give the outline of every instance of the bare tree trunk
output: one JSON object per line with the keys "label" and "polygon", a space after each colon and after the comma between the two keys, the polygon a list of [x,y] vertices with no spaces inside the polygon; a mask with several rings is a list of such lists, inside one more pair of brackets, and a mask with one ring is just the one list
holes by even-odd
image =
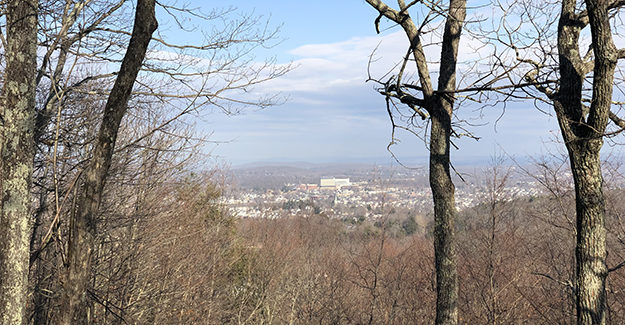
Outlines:
{"label": "bare tree trunk", "polygon": [[123,59],[119,73],[106,104],[102,121],[90,164],[85,173],[85,179],[78,203],[76,214],[70,225],[70,236],[68,252],[68,262],[61,306],[62,316],[58,323],[67,325],[74,324],[89,324],[87,293],[91,266],[91,258],[95,243],[97,216],[105,184],[112,158],[116,139],[121,121],[127,109],[128,102],[134,83],[142,65],[152,34],[157,29],[157,22],[155,16],[155,0],[138,0],[136,11],[134,27],[127,51]]}
{"label": "bare tree trunk", "polygon": [[617,62],[618,52],[612,40],[608,13],[609,3],[599,0],[586,0],[586,10],[591,31],[594,60],[592,98],[590,107],[587,112],[582,105],[582,88],[584,77],[588,73],[579,54],[579,36],[584,24],[576,13],[576,2],[572,0],[563,0],[558,29],[559,66],[561,78],[560,90],[554,98],[554,106],[564,141],[567,148],[574,181],[576,197],[576,293],[577,324],[606,324],[606,294],[605,289],[607,273],[606,257],[605,198],[602,190],[603,182],[601,168],[600,151],[603,144],[603,138],[609,120],[615,67]]}
{"label": "bare tree trunk", "polygon": [[0,277],[0,324],[25,324],[25,311],[27,303],[30,228],[30,210],[31,198],[30,189],[35,148],[33,139],[35,104],[35,86],[37,50],[37,22],[38,0],[10,0],[6,5],[7,34],[6,67],[2,94],[4,98],[0,113]]}
{"label": "bare tree trunk", "polygon": [[[393,96],[420,113],[423,118],[426,117],[416,107],[424,108],[431,118],[430,147],[430,185],[433,195],[435,225],[434,234],[435,261],[437,290],[436,315],[435,324],[458,324],[458,287],[454,230],[456,212],[455,201],[455,189],[450,172],[450,142],[454,101],[453,93],[456,89],[456,72],[458,48],[466,14],[466,0],[450,0],[448,10],[441,15],[445,17],[445,26],[441,47],[441,54],[438,84],[438,92],[434,91],[429,73],[428,63],[420,38],[420,30],[413,22],[408,13],[409,7],[417,2],[406,5],[404,1],[398,1],[400,11],[393,10],[380,0],[367,0],[367,2],[379,12],[380,17],[384,16],[402,26],[410,42],[410,50],[417,68],[423,99],[418,99],[403,92],[399,81],[394,89],[384,89],[384,96]],[[379,23],[379,17],[376,21],[376,28]],[[394,91],[396,95],[388,95]]]}
{"label": "bare tree trunk", "polygon": [[452,130],[452,125],[451,121],[453,114],[454,97],[452,93],[456,88],[456,70],[459,41],[466,15],[466,0],[450,0],[448,14],[446,21],[441,52],[441,59],[438,83],[438,87],[437,104],[429,110],[431,117],[430,152],[430,184],[433,194],[435,218],[434,241],[437,290],[436,324],[458,324],[458,288],[455,231],[456,208],[455,203],[455,188],[451,178],[450,169],[450,138]]}
{"label": "bare tree trunk", "polygon": [[607,275],[605,239],[606,241],[605,216],[605,199],[602,189],[603,181],[599,153],[601,146],[601,139],[594,139],[594,145],[587,145],[582,149],[570,154],[571,164],[575,183],[577,224],[576,267],[576,285],[578,289],[577,300],[577,324],[606,324],[605,316],[606,300],[605,283]]}
{"label": "bare tree trunk", "polygon": [[599,0],[587,0],[586,2],[592,38],[592,45],[595,56],[593,83],[593,94],[587,122],[590,126],[586,137],[578,147],[579,151],[575,156],[571,156],[571,164],[575,181],[576,195],[577,233],[576,258],[577,282],[578,293],[577,300],[577,324],[606,324],[606,278],[608,273],[606,259],[605,198],[602,190],[603,180],[601,172],[600,150],[603,143],[603,137],[608,122],[612,99],[614,74],[618,58],[618,52],[612,39],[608,9],[609,2]]}
{"label": "bare tree trunk", "polygon": [[435,220],[434,235],[435,261],[437,288],[436,320],[435,324],[456,324],[458,319],[458,310],[457,306],[458,290],[455,244],[455,233],[454,228],[456,213],[454,192],[455,188],[450,176],[450,143],[451,121],[449,114],[442,109],[439,115],[432,115],[431,122],[430,155],[430,186],[432,190],[434,203],[434,216]]}

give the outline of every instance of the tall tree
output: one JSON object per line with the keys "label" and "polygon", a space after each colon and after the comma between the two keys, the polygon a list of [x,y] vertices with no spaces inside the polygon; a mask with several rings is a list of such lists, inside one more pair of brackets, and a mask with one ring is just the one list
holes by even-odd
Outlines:
{"label": "tall tree", "polygon": [[[605,197],[603,191],[603,179],[601,168],[600,152],[609,119],[612,102],[612,91],[618,52],[613,42],[608,11],[611,1],[586,0],[587,9],[585,13],[576,13],[576,1],[566,0],[562,2],[562,10],[558,30],[558,49],[560,56],[559,66],[561,75],[560,91],[553,98],[554,106],[564,141],[568,151],[576,191],[577,239],[576,250],[577,324],[606,324],[606,293],[605,288],[608,271],[606,260]],[[579,53],[579,35],[581,27],[590,22],[594,60],[585,65]],[[587,114],[582,101],[582,85],[587,73],[593,71],[592,98]]]}
{"label": "tall tree", "polygon": [[25,324],[25,316],[28,282],[31,195],[30,190],[35,149],[33,139],[35,104],[35,80],[37,53],[37,22],[38,0],[14,0],[6,2],[6,67],[4,75],[0,113],[0,324]]}
{"label": "tall tree", "polygon": [[[163,175],[183,175],[190,164],[200,162],[200,147],[206,144],[207,135],[190,121],[216,108],[232,114],[246,106],[266,107],[280,101],[280,96],[265,96],[249,95],[256,85],[284,74],[292,68],[288,65],[276,65],[271,57],[259,63],[257,49],[268,50],[277,39],[277,29],[271,28],[269,20],[230,8],[197,8],[171,1],[158,1],[164,24],[172,24],[178,38],[173,40],[169,31],[160,34],[154,33],[141,69],[120,127],[97,218],[98,222],[91,266],[87,299],[92,320],[106,314],[120,322],[127,316],[130,286],[121,283],[134,280],[130,275],[124,279],[118,271],[138,267],[129,256],[136,256],[137,236],[132,236],[145,218],[154,218],[156,214],[141,203],[144,191],[160,189]],[[37,76],[37,112],[35,120],[35,137],[36,151],[33,181],[33,234],[31,238],[31,273],[32,303],[27,307],[35,323],[46,323],[59,318],[62,288],[67,272],[70,233],[87,169],[92,157],[104,109],[131,37],[137,1],[117,0],[80,1],[79,0],[41,1],[39,9],[39,68]],[[180,42],[179,32],[193,34],[192,43]],[[51,297],[48,292],[60,293]]]}
{"label": "tall tree", "polygon": [[382,92],[388,98],[393,97],[406,104],[424,118],[430,117],[429,158],[430,186],[433,194],[435,223],[434,232],[434,242],[437,292],[436,315],[436,324],[456,324],[458,320],[458,289],[454,227],[456,212],[454,193],[455,189],[450,172],[450,138],[452,134],[452,119],[454,112],[454,93],[456,89],[456,70],[459,42],[466,14],[466,0],[449,0],[449,6],[444,12],[445,22],[441,48],[440,64],[437,90],[432,83],[428,63],[421,39],[422,27],[430,21],[431,17],[440,15],[439,5],[432,5],[421,26],[416,26],[409,14],[408,8],[418,2],[414,1],[408,5],[402,0],[398,0],[399,10],[395,10],[379,0],[367,0],[367,3],[377,10],[380,16],[376,20],[376,29],[383,16],[402,27],[410,43],[409,53],[416,65],[422,98],[417,98],[404,91],[400,73],[396,83],[388,82]]}
{"label": "tall tree", "polygon": [[[585,0],[585,7],[574,0],[564,0],[559,3],[546,3],[539,1],[518,1],[519,11],[508,4],[500,10],[513,17],[501,23],[505,36],[497,40],[513,50],[518,62],[522,62],[526,67],[522,82],[536,85],[536,93],[526,90],[532,99],[544,102],[551,106],[556,115],[563,140],[567,150],[575,188],[576,216],[575,281],[577,324],[606,324],[606,279],[608,275],[605,220],[606,210],[600,152],[606,136],[623,130],[625,122],[612,112],[615,69],[619,58],[625,58],[625,51],[617,49],[613,41],[612,26],[617,9],[625,5],[621,0]],[[592,44],[587,50],[583,48],[584,39],[583,32],[590,28]],[[610,119],[618,129],[609,131]],[[557,30],[554,24],[557,20]]]}
{"label": "tall tree", "polygon": [[104,108],[104,113],[89,166],[85,172],[85,179],[78,201],[78,205],[71,223],[66,277],[61,305],[62,313],[60,324],[90,324],[87,308],[87,291],[90,275],[92,253],[95,247],[95,237],[97,233],[97,216],[109,170],[121,121],[126,112],[129,99],[138,74],[141,68],[150,41],[153,33],[157,27],[157,21],[155,15],[155,0],[138,0],[135,15],[135,21],[130,41],[119,72]]}

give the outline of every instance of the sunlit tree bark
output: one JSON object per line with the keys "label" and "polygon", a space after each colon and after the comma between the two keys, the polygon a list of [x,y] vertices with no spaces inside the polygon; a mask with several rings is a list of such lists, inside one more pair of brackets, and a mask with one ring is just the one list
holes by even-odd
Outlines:
{"label": "sunlit tree bark", "polygon": [[2,92],[2,103],[0,107],[0,324],[24,324],[27,297],[28,279],[31,198],[30,189],[35,148],[33,139],[35,104],[35,77],[37,53],[37,20],[38,0],[14,0],[6,2],[6,67]]}
{"label": "sunlit tree bark", "polygon": [[[603,143],[603,137],[608,123],[612,101],[614,75],[619,53],[613,43],[608,9],[612,1],[587,0],[586,4],[592,39],[592,46],[595,56],[593,72],[593,91],[588,116],[585,121],[583,116],[579,125],[571,125],[567,128],[562,114],[558,114],[563,135],[566,141],[575,183],[577,224],[576,267],[577,272],[576,284],[578,289],[577,302],[577,324],[606,324],[606,279],[608,272],[606,261],[605,197],[603,193],[603,177],[601,171],[600,151]],[[575,6],[574,2],[569,6]],[[559,40],[563,43],[567,40]]]}
{"label": "sunlit tree bark", "polygon": [[[615,69],[619,58],[625,57],[625,51],[617,49],[613,41],[611,26],[617,10],[624,5],[622,0],[585,0],[585,7],[575,0],[564,0],[559,3],[559,16],[550,14],[541,2],[515,2],[521,10],[520,14],[506,7],[501,9],[506,15],[510,13],[514,17],[504,24],[506,36],[497,40],[514,50],[517,60],[531,67],[523,76],[526,82],[536,85],[537,94],[527,93],[529,98],[547,103],[553,107],[567,151],[575,188],[576,222],[575,272],[576,312],[578,324],[606,324],[606,279],[608,275],[605,220],[606,210],[600,152],[606,136],[611,133],[608,128],[610,120],[619,128],[614,133],[622,132],[625,122],[612,112]],[[582,48],[582,32],[587,28],[591,29],[592,43],[588,51]],[[556,30],[552,29],[551,19],[558,22]],[[523,35],[528,31],[535,33],[531,38]],[[558,78],[551,78],[556,73]]]}

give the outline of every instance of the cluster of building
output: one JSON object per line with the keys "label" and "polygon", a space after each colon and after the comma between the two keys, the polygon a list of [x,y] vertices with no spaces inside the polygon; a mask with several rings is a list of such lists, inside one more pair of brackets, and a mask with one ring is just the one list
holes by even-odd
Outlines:
{"label": "cluster of building", "polygon": [[[320,178],[319,183],[286,184],[279,190],[255,190],[241,191],[227,198],[226,203],[237,216],[244,218],[276,218],[315,213],[322,213],[328,216],[338,218],[377,218],[391,211],[409,211],[424,215],[430,214],[432,209],[432,197],[430,188],[426,185],[419,186],[403,183],[399,184],[362,181],[352,183],[349,178],[333,178]],[[487,190],[478,185],[466,184],[458,186],[456,193],[456,202],[458,209],[465,209],[484,201],[488,196]],[[540,195],[541,191],[537,184],[529,184],[525,182],[521,182],[504,189],[503,195],[510,198],[515,197]]]}
{"label": "cluster of building", "polygon": [[[357,185],[351,183],[349,178],[321,178],[319,184],[300,184],[296,185],[295,189],[301,191],[327,190],[335,190],[354,185]],[[287,186],[293,186],[293,184],[287,184]]]}

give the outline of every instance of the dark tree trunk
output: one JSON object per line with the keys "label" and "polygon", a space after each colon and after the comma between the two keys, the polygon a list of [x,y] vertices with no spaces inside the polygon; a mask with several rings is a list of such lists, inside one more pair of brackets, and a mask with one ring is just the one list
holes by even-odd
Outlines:
{"label": "dark tree trunk", "polygon": [[25,324],[25,311],[27,303],[30,229],[30,212],[31,198],[30,189],[35,151],[33,137],[34,126],[37,35],[37,22],[38,0],[12,0],[6,3],[7,36],[6,67],[2,92],[3,100],[0,112],[0,276],[0,324]]}
{"label": "dark tree trunk", "polygon": [[455,188],[451,179],[450,168],[450,143],[451,121],[450,116],[445,110],[441,109],[440,114],[432,115],[431,120],[430,151],[430,186],[433,194],[435,223],[434,234],[435,262],[437,288],[436,320],[435,324],[456,324],[458,319],[458,310],[457,306],[458,288],[456,261],[454,227],[456,214],[455,199]]}
{"label": "dark tree trunk", "polygon": [[366,1],[382,15],[402,26],[410,42],[412,56],[417,68],[423,100],[409,98],[400,89],[396,89],[396,96],[401,102],[427,110],[431,119],[430,140],[430,185],[433,195],[435,221],[434,238],[437,292],[435,324],[458,324],[458,287],[454,231],[456,212],[454,193],[455,189],[450,172],[450,141],[454,101],[454,92],[456,88],[456,70],[459,41],[466,15],[466,0],[450,0],[448,9],[445,13],[446,20],[441,47],[441,55],[438,85],[438,91],[434,91],[429,73],[428,63],[420,38],[419,30],[408,14],[404,0],[399,2],[401,11],[394,10],[379,0],[368,0]]}
{"label": "dark tree trunk", "polygon": [[157,29],[157,22],[155,16],[155,0],[138,0],[136,11],[134,27],[127,51],[123,59],[119,73],[106,104],[102,121],[96,141],[91,161],[85,173],[85,181],[79,198],[77,210],[70,226],[70,236],[68,252],[68,262],[61,305],[61,315],[60,324],[89,324],[87,293],[91,266],[91,258],[95,243],[97,216],[105,184],[112,158],[116,139],[121,121],[126,111],[133,86],[142,65],[152,34]]}
{"label": "dark tree trunk", "polygon": [[431,117],[430,152],[430,185],[433,194],[435,222],[434,237],[435,259],[437,286],[436,324],[458,324],[458,290],[455,231],[456,208],[455,203],[455,188],[451,178],[450,169],[450,138],[452,130],[451,120],[453,115],[454,96],[452,92],[456,90],[456,72],[458,49],[461,34],[466,14],[466,0],[450,0],[443,38],[436,104],[429,110]]}

